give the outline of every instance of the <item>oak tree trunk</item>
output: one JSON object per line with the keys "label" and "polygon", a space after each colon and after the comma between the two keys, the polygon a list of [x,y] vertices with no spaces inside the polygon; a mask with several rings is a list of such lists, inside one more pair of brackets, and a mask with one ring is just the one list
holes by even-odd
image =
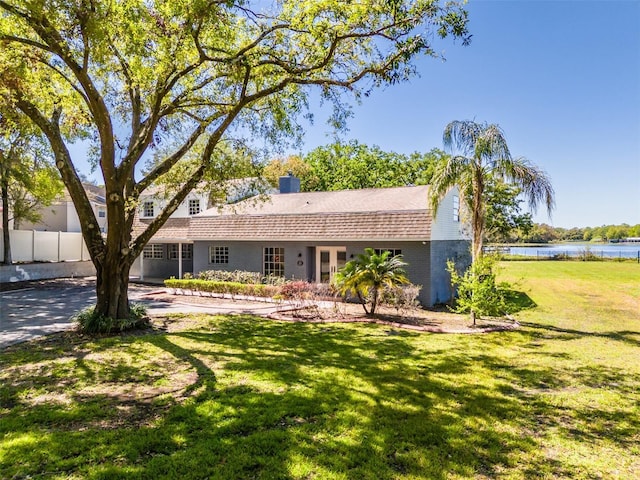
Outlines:
{"label": "oak tree trunk", "polygon": [[126,224],[123,197],[121,193],[124,188],[120,185],[116,185],[111,194],[107,194],[107,222],[108,226],[107,237],[102,244],[101,253],[99,248],[93,248],[92,261],[96,267],[97,277],[96,291],[97,291],[96,313],[114,319],[130,319],[130,307],[128,295],[129,275],[134,256],[130,250],[129,246],[131,239],[131,228]]}
{"label": "oak tree trunk", "polygon": [[115,319],[125,319],[130,317],[128,293],[129,275],[131,265],[127,258],[108,258],[115,256],[109,255],[102,264],[96,265],[97,275],[97,286],[96,284],[97,298],[95,312],[103,316]]}

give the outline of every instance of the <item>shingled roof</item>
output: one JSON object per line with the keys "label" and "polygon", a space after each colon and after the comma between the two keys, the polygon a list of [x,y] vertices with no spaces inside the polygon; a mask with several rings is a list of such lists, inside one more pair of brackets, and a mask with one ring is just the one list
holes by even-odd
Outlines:
{"label": "shingled roof", "polygon": [[[170,218],[152,239],[157,242],[166,242],[182,240],[231,241],[235,240],[322,241],[430,240],[432,217],[427,205],[427,186],[378,189],[348,190],[328,192],[311,192],[269,195],[263,201],[253,198],[236,204],[210,209],[190,218]],[[140,234],[152,219],[135,219],[133,236]]]}
{"label": "shingled roof", "polygon": [[[189,229],[190,218],[169,218],[165,223],[153,237],[153,241],[158,242],[176,242],[179,240],[187,240]],[[136,216],[133,226],[132,235],[135,238],[145,230],[152,219],[141,219]]]}
{"label": "shingled roof", "polygon": [[329,192],[312,192],[269,195],[263,202],[248,200],[235,205],[211,209],[191,218],[188,237],[193,240],[295,240],[318,241],[341,240],[346,241],[369,240],[429,240],[431,227],[431,215],[427,205],[427,186],[378,189],[349,190]]}

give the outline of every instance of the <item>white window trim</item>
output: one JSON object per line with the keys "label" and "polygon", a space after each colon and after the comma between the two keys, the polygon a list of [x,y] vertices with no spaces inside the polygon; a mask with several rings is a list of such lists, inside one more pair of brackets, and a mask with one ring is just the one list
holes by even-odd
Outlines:
{"label": "white window trim", "polygon": [[263,252],[263,271],[264,275],[271,275],[281,277],[285,277],[285,252],[284,247],[264,247]]}
{"label": "white window trim", "polygon": [[164,259],[164,244],[146,244],[143,250],[143,258],[148,259]]}
{"label": "white window trim", "polygon": [[453,221],[456,222],[460,222],[460,201],[459,196],[455,195],[453,197]]}
{"label": "white window trim", "polygon": [[[146,218],[150,218],[155,216],[155,203],[152,201],[144,201],[142,207],[142,217]],[[150,204],[150,210],[151,214],[149,216],[148,211],[148,207]]]}
{"label": "white window trim", "polygon": [[201,211],[200,199],[190,199],[189,198],[187,208],[188,206],[188,214],[191,215],[196,215],[200,213]]}
{"label": "white window trim", "polygon": [[214,265],[225,265],[229,264],[229,247],[222,245],[213,245],[209,247],[209,264]]}

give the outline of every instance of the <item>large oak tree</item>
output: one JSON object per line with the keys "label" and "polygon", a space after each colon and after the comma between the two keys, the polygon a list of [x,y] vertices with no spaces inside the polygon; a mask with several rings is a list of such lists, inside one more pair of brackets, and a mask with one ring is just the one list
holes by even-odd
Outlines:
{"label": "large oak tree", "polygon": [[[436,0],[358,0],[305,0],[266,2],[219,0],[0,0],[0,94],[6,96],[40,128],[50,142],[57,166],[79,214],[83,234],[97,272],[97,313],[113,318],[129,317],[128,284],[130,266],[141,250],[207,172],[218,146],[234,133],[257,136],[271,142],[299,131],[297,120],[308,104],[309,86],[317,86],[326,100],[334,102],[336,123],[345,120],[341,94],[347,90],[358,96],[377,86],[403,81],[413,74],[412,60],[421,55],[437,57],[432,40],[449,36],[467,41],[466,12],[456,3],[441,4]],[[194,145],[203,145],[199,160],[164,209],[136,239],[131,235],[139,195],[164,176],[169,176]],[[69,147],[69,140],[81,134],[94,142],[93,156],[104,178],[107,200],[108,235],[103,238],[79,179]],[[170,140],[175,148],[142,177],[137,166]]]}

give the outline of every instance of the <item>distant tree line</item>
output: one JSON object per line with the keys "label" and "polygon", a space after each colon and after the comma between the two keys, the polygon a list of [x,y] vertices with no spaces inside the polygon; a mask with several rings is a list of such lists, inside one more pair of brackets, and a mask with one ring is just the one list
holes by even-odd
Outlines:
{"label": "distant tree line", "polygon": [[616,225],[604,225],[599,227],[569,228],[555,227],[542,223],[544,224],[533,224],[532,228],[526,233],[514,229],[505,241],[510,242],[541,243],[546,243],[556,241],[581,241],[594,242],[601,241],[605,242],[622,240],[631,237],[640,237],[640,223],[633,226],[626,224]]}

